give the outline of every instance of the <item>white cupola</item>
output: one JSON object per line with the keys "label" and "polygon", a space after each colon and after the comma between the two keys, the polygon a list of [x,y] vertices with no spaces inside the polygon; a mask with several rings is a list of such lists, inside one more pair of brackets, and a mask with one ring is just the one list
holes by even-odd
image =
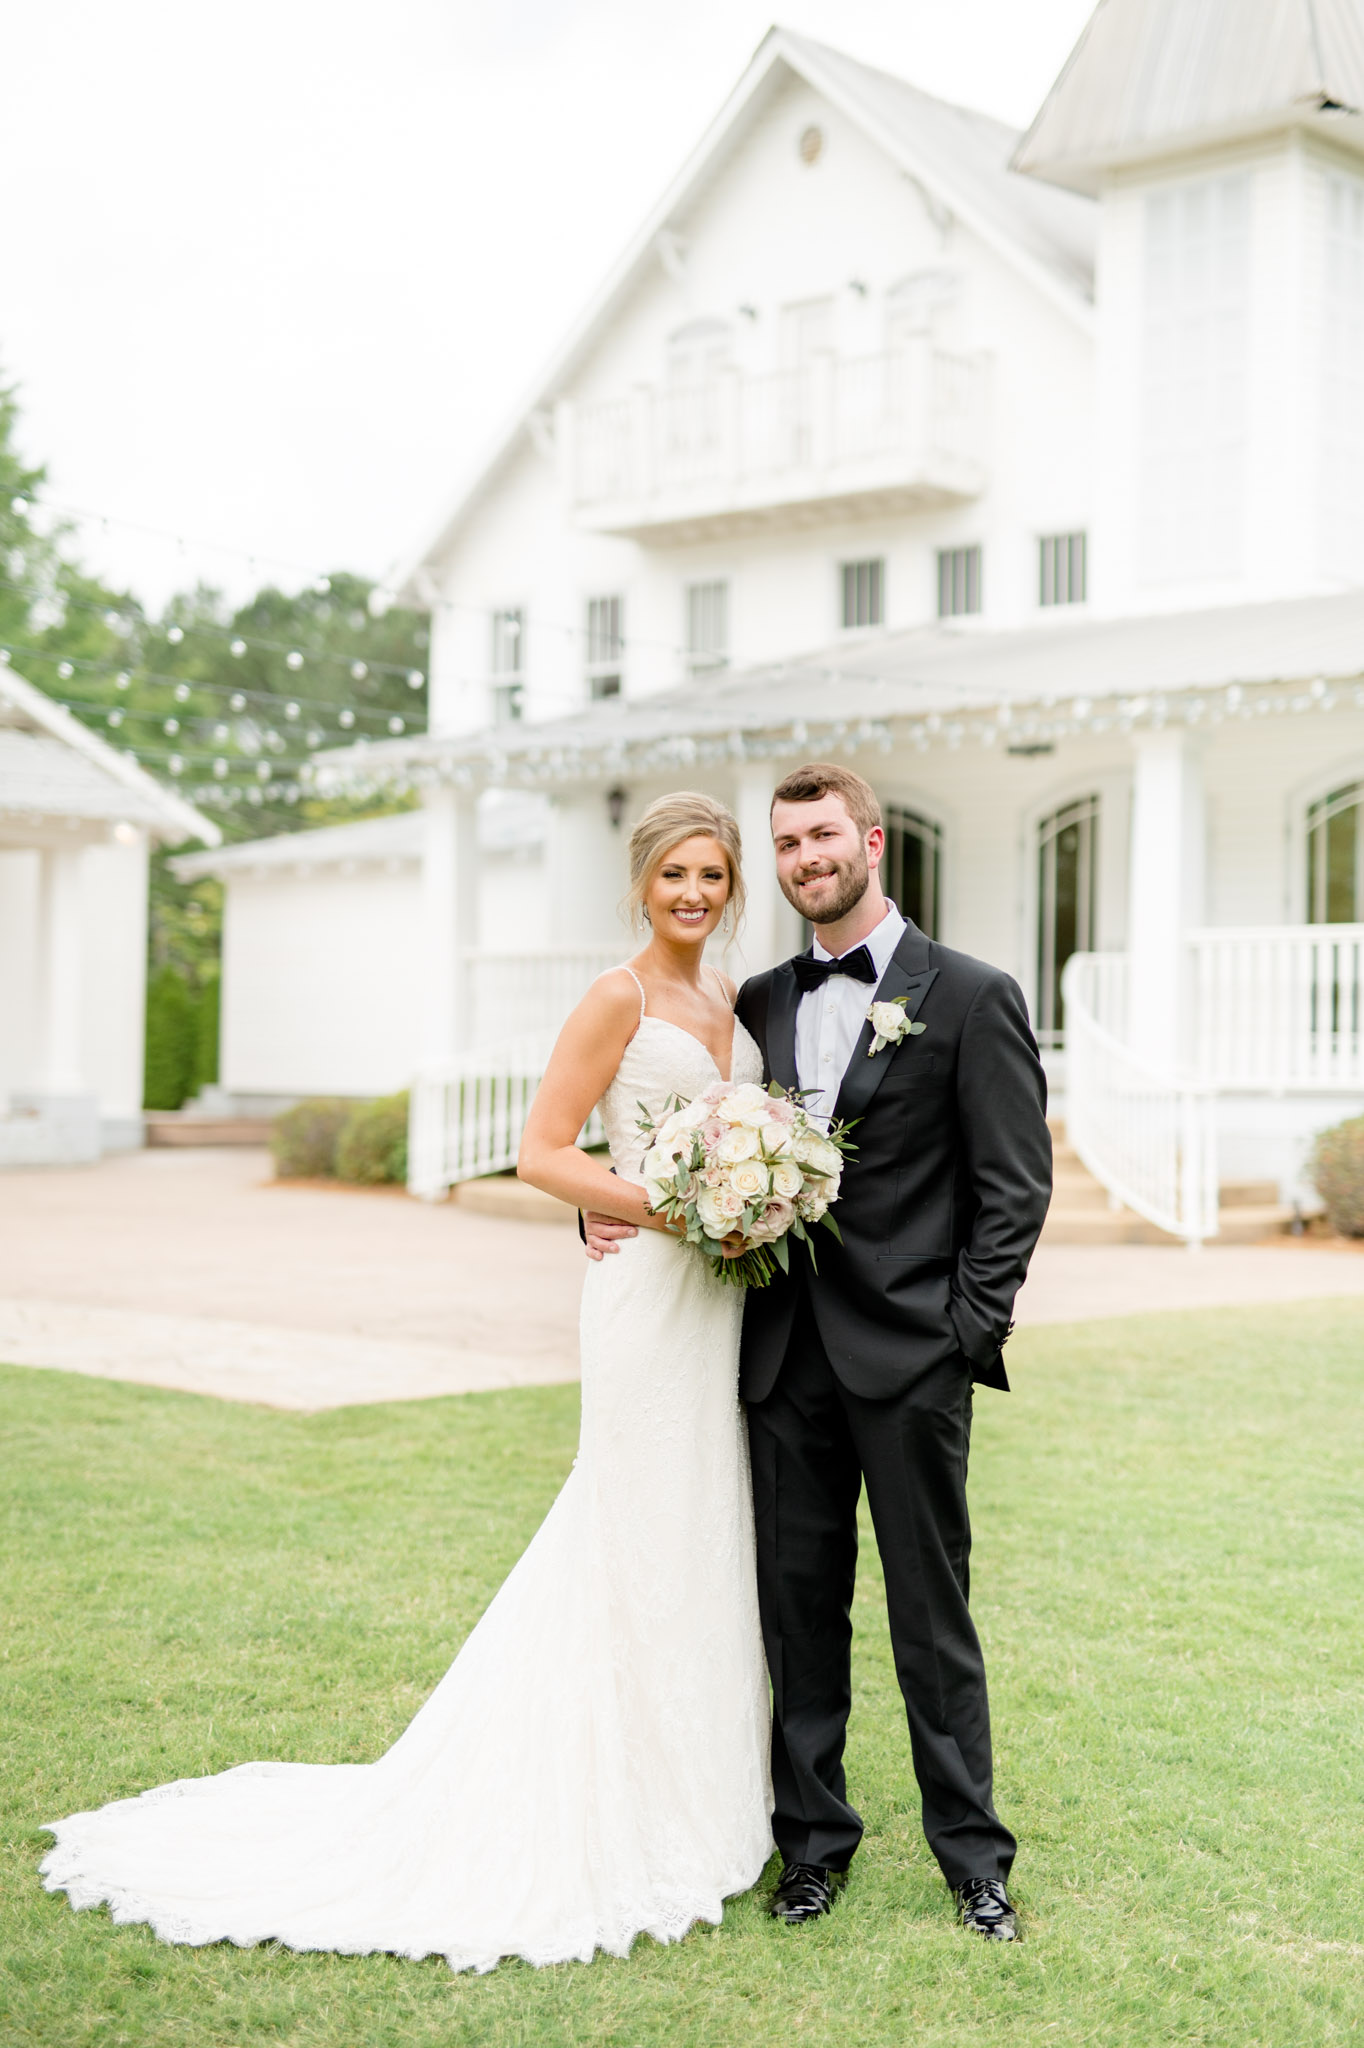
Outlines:
{"label": "white cupola", "polygon": [[1014,157],[1017,171],[1097,198],[1101,207],[1098,268],[1099,398],[1093,589],[1096,607],[1111,613],[1242,601],[1364,585],[1364,0],[1103,0]]}

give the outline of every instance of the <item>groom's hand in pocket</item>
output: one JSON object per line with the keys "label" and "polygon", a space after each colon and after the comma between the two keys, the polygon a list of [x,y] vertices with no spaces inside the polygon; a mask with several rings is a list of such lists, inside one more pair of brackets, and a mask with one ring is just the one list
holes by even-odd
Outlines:
{"label": "groom's hand in pocket", "polygon": [[602,1213],[589,1210],[582,1214],[582,1234],[587,1256],[597,1262],[606,1254],[617,1252],[621,1241],[633,1238],[638,1234],[637,1226]]}

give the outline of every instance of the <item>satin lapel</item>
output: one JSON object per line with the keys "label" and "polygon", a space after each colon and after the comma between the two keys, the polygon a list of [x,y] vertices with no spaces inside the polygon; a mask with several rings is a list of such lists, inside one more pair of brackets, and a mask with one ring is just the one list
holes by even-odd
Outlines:
{"label": "satin lapel", "polygon": [[783,1086],[794,1090],[798,1085],[795,1046],[796,1015],[800,993],[793,970],[788,961],[772,971],[766,1033],[767,1041],[766,1050],[769,1076]]}
{"label": "satin lapel", "polygon": [[[929,966],[929,940],[910,922],[873,996],[876,1001],[891,1001],[906,996],[906,1015],[913,1021],[939,971]],[[869,1056],[874,1034],[869,1019],[863,1025],[844,1076],[835,1107],[835,1119],[850,1121],[864,1116],[892,1062],[895,1048],[886,1045],[876,1056]]]}

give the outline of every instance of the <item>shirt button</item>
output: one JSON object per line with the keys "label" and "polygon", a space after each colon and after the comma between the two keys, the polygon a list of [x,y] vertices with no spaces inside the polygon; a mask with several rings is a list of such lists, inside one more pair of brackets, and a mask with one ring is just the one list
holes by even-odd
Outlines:
{"label": "shirt button", "polygon": [[826,1065],[832,1062],[832,1054],[827,1052],[823,1056],[823,1060]]}

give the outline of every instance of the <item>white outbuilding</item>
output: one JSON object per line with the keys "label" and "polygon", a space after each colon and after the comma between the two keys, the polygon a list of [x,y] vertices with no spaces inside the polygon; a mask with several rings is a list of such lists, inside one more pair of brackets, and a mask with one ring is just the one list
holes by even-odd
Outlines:
{"label": "white outbuilding", "polygon": [[219,829],[0,661],[0,1166],[73,1163],[142,1144],[142,1124],[149,850],[153,841],[219,843]]}

